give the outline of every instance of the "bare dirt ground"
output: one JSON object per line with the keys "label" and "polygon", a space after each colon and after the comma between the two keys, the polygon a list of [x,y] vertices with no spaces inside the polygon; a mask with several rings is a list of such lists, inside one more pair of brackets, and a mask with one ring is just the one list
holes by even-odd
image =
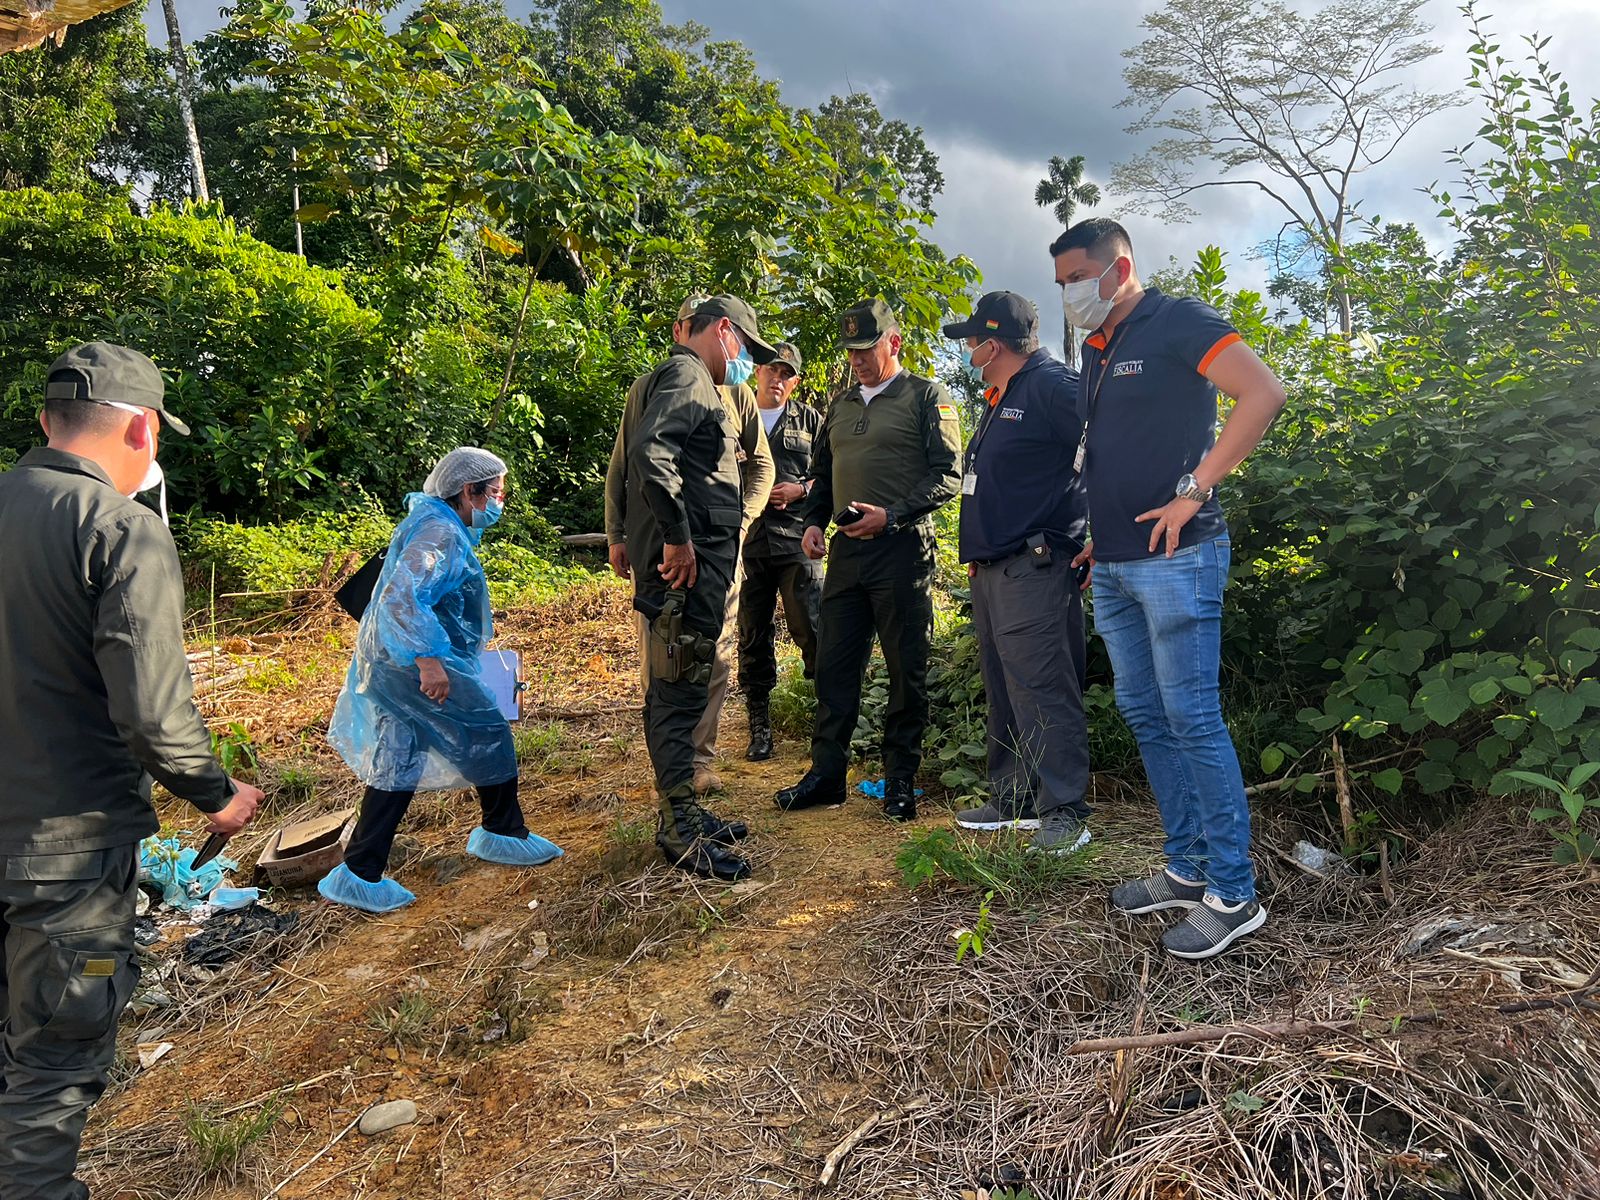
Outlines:
{"label": "bare dirt ground", "polygon": [[[837,810],[780,815],[770,794],[804,770],[803,747],[787,739],[771,763],[743,763],[743,707],[730,703],[721,733],[728,793],[715,807],[750,822],[754,879],[728,889],[672,873],[656,855],[649,770],[638,726],[635,643],[618,593],[598,589],[502,622],[501,644],[523,648],[532,667],[521,798],[531,827],[566,848],[565,858],[531,871],[489,867],[463,853],[476,808],[469,793],[419,798],[402,832],[393,871],[419,902],[384,918],[347,914],[301,889],[271,898],[299,921],[213,975],[184,969],[159,979],[171,1002],[126,1018],[120,1078],[90,1121],[83,1172],[99,1197],[333,1198],[978,1197],[1008,1179],[1038,1200],[1096,1197],[1600,1197],[1600,1022],[1582,987],[1600,964],[1600,883],[1547,864],[1548,846],[1513,810],[1491,804],[1381,878],[1310,874],[1280,856],[1302,834],[1291,813],[1264,813],[1259,842],[1272,923],[1241,950],[1210,966],[1177,965],[1156,949],[1161,923],[1111,920],[1104,909],[1105,882],[1154,861],[1153,812],[1135,791],[1097,780],[1099,852],[1046,893],[1002,893],[980,925],[981,891],[903,885],[894,858],[908,831],[884,824],[864,798]],[[196,661],[200,699],[214,725],[239,721],[259,747],[272,807],[234,853],[249,866],[267,830],[284,818],[354,803],[359,791],[320,739],[348,657],[354,626],[329,619],[282,638],[229,638]],[[1322,1024],[1295,1036],[1069,1055],[1079,1039],[1297,1020]],[[414,1100],[420,1120],[371,1138],[351,1127],[371,1103]],[[183,930],[167,930],[146,982],[176,957]],[[986,951],[957,960],[958,931],[981,925]],[[148,1069],[137,1067],[136,1047],[167,1041],[176,1047]],[[948,811],[929,801],[920,827],[948,823]],[[231,1135],[246,1146],[206,1154]]]}

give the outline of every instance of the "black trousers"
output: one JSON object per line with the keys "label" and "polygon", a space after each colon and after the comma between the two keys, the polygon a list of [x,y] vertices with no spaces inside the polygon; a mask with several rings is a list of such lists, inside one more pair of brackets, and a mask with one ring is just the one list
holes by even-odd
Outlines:
{"label": "black trousers", "polygon": [[1090,812],[1085,800],[1090,774],[1089,738],[1082,696],[1086,660],[1084,614],[1076,573],[1070,564],[1074,549],[1054,550],[1051,563],[1038,567],[1028,551],[975,569],[971,586],[973,625],[981,650],[981,671],[987,699],[987,752],[989,781],[996,802],[1004,809],[1032,800],[1040,815],[1062,809],[1082,819]]}
{"label": "black trousers", "polygon": [[821,604],[821,622],[816,673],[817,710],[812,747],[812,768],[829,776],[843,776],[847,770],[850,742],[859,717],[862,682],[876,632],[889,672],[889,693],[882,738],[882,760],[888,778],[910,781],[919,769],[928,714],[926,676],[932,617],[932,583],[936,564],[932,527],[918,525],[887,537],[859,541],[840,534],[832,538]]}
{"label": "black trousers", "polygon": [[[669,682],[653,675],[645,696],[643,731],[659,789],[664,793],[693,780],[695,765],[694,733],[708,704],[708,683],[681,679]],[[727,596],[732,580],[738,541],[730,537],[712,547],[696,543],[697,581],[686,591],[684,627],[713,640],[720,638],[726,614]],[[660,614],[667,588],[658,582],[648,583],[636,580],[635,608],[651,620]],[[654,577],[654,564],[641,565],[635,575],[647,571]]]}
{"label": "black trousers", "polygon": [[0,1195],[7,1200],[86,1200],[89,1190],[74,1177],[81,1136],[89,1109],[103,1093],[113,1063],[118,1019],[140,976],[133,934],[138,861],[136,843],[106,849],[57,854],[0,855],[0,1014],[5,1026],[0,1054]]}
{"label": "black trousers", "polygon": [[775,618],[778,600],[781,594],[786,625],[803,659],[805,678],[815,678],[822,583],[821,564],[805,560],[757,558],[747,557],[744,561],[744,575],[739,598],[738,639],[739,683],[749,697],[767,697],[776,686],[777,674]]}
{"label": "black trousers", "polygon": [[[345,863],[351,872],[367,882],[379,882],[386,868],[397,829],[415,795],[415,791],[389,791],[368,787],[364,794],[355,829],[345,854]],[[482,826],[487,832],[523,838],[528,832],[517,796],[518,779],[514,777],[502,783],[477,788],[482,810]]]}

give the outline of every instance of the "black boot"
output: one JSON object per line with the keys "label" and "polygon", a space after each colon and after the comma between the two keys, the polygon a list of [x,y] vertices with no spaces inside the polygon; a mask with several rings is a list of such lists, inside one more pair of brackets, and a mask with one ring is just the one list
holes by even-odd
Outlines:
{"label": "black boot", "polygon": [[685,782],[660,798],[657,844],[670,863],[682,870],[704,877],[730,882],[745,878],[750,872],[749,863],[708,838],[704,830],[709,815],[696,803],[691,782]]}
{"label": "black boot", "polygon": [[701,836],[724,846],[731,846],[748,836],[748,827],[744,822],[724,820],[708,809],[701,807]]}
{"label": "black boot", "polygon": [[747,706],[749,730],[749,742],[745,757],[749,761],[764,761],[771,758],[773,753],[773,743],[770,717],[769,696],[752,694],[747,697]]}
{"label": "black boot", "polygon": [[917,809],[914,788],[911,781],[900,779],[887,779],[885,785],[885,792],[882,811],[885,818],[894,821],[908,821],[916,819]]}
{"label": "black boot", "polygon": [[842,805],[845,800],[845,780],[841,777],[828,777],[812,769],[796,785],[779,791],[776,796],[777,806],[787,812],[812,807]]}

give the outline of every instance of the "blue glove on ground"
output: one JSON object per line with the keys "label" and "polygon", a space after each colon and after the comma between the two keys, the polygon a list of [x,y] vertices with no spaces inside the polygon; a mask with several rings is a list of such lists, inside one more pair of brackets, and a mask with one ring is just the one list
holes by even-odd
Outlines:
{"label": "blue glove on ground", "polygon": [[327,900],[363,911],[378,914],[390,912],[412,903],[417,897],[393,879],[384,878],[375,883],[361,879],[341,863],[318,883],[317,890]]}
{"label": "blue glove on ground", "polygon": [[467,852],[484,861],[502,865],[528,867],[541,865],[563,855],[564,850],[538,835],[530,833],[524,838],[491,833],[480,826],[473,830],[468,839]]}

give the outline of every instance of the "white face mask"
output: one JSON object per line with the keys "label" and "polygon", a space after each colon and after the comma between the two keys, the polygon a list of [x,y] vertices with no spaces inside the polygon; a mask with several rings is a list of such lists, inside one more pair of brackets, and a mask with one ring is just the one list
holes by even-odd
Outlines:
{"label": "white face mask", "polygon": [[1091,332],[1101,326],[1115,304],[1114,298],[1104,298],[1100,296],[1100,285],[1106,274],[1114,270],[1114,263],[1106,268],[1098,278],[1064,284],[1062,288],[1062,301],[1065,318],[1074,328]]}
{"label": "white face mask", "polygon": [[150,447],[150,461],[146,472],[140,483],[127,495],[132,498],[141,493],[159,487],[161,490],[159,499],[161,516],[164,524],[170,524],[167,509],[164,472],[155,456],[152,417],[149,410],[130,405],[108,401],[99,401],[109,406],[145,417],[147,442]]}

